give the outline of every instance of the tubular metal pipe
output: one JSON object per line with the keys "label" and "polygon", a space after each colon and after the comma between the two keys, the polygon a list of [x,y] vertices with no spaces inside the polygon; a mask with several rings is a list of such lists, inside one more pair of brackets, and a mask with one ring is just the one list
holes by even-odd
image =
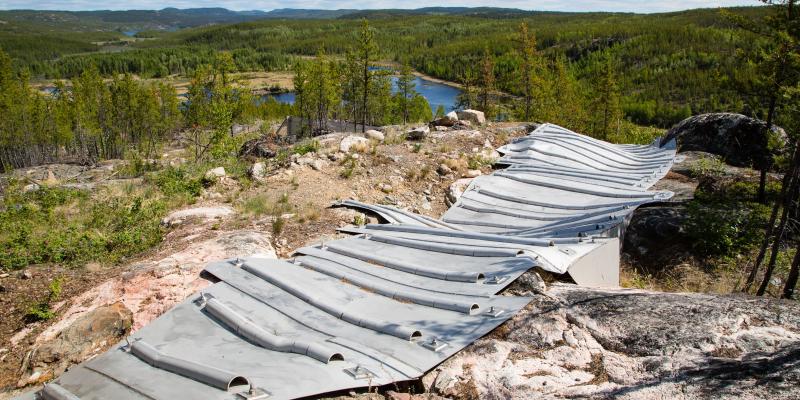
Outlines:
{"label": "tubular metal pipe", "polygon": [[[627,199],[644,198],[652,199],[654,195],[650,192],[630,191],[627,193],[613,193],[602,191],[578,188],[570,185],[564,185],[533,179],[522,177],[515,174],[510,174],[501,172],[497,172],[493,175],[527,184],[567,191],[581,193],[609,198],[623,198]],[[620,191],[624,191],[624,189],[615,189]],[[586,185],[591,185],[587,183]]]}
{"label": "tubular metal pipe", "polygon": [[70,392],[61,386],[55,383],[49,383],[44,385],[42,389],[39,393],[39,397],[43,400],[80,400],[80,398]]}
{"label": "tubular metal pipe", "polygon": [[142,340],[138,340],[131,344],[129,352],[153,367],[168,371],[225,391],[244,386],[244,390],[248,390],[250,386],[249,380],[244,376],[203,364],[166,355]]}
{"label": "tubular metal pipe", "polygon": [[554,244],[577,244],[581,241],[577,238],[540,239],[530,238],[513,238],[503,235],[485,233],[461,231],[449,231],[439,230],[422,227],[407,225],[377,224],[367,224],[364,229],[413,233],[452,237],[458,237],[468,239],[484,240],[505,243],[509,243],[544,247],[548,247]]}
{"label": "tubular metal pipe", "polygon": [[475,257],[515,257],[518,251],[514,250],[486,247],[470,246],[451,244],[440,244],[409,239],[406,239],[390,236],[374,234],[369,234],[365,239],[389,244],[441,253],[470,256]]}
{"label": "tubular metal pipe", "polygon": [[585,210],[623,206],[627,205],[628,206],[634,207],[653,200],[653,198],[634,201],[620,202],[613,203],[595,204],[582,206],[564,205],[560,205],[537,201],[519,197],[506,195],[485,189],[478,189],[477,192],[487,196],[518,203],[526,204],[551,208],[571,210]]}
{"label": "tubular metal pipe", "polygon": [[334,304],[313,294],[309,293],[307,289],[298,285],[286,281],[274,275],[269,269],[253,266],[245,263],[241,268],[246,271],[270,283],[312,305],[325,312],[338,318],[359,326],[372,330],[408,340],[422,336],[421,331],[383,320],[371,318],[366,318],[353,314],[340,305]]}
{"label": "tubular metal pipe", "polygon": [[401,301],[405,301],[426,306],[454,311],[469,314],[473,311],[479,309],[479,304],[470,302],[456,301],[448,302],[442,301],[440,296],[422,294],[396,289],[397,285],[376,282],[367,278],[350,273],[347,273],[308,257],[303,257],[298,260],[304,266],[316,271],[338,279],[343,279],[352,284],[362,288],[368,289],[386,297],[392,298]]}
{"label": "tubular metal pipe", "polygon": [[206,298],[205,310],[237,333],[260,346],[274,351],[295,353],[305,355],[325,363],[335,360],[344,360],[343,355],[322,344],[300,340],[293,340],[272,334],[262,328],[214,298]]}
{"label": "tubular metal pipe", "polygon": [[326,249],[333,252],[355,258],[365,261],[378,263],[388,268],[395,269],[414,274],[442,280],[476,283],[485,276],[480,272],[472,272],[450,271],[398,261],[390,258],[358,250],[350,249],[339,245],[335,243],[328,243]]}

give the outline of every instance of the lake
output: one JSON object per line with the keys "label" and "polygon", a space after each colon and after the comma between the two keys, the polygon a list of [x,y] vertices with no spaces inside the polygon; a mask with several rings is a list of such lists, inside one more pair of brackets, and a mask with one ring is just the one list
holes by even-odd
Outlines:
{"label": "lake", "polygon": [[[457,98],[462,91],[458,88],[441,83],[432,81],[421,77],[415,77],[414,82],[416,91],[426,98],[429,103],[434,114],[439,106],[443,106],[446,112],[456,110]],[[267,94],[266,97],[271,97],[280,102],[291,104],[295,103],[295,93],[290,92],[275,94]],[[392,77],[393,85],[393,93],[397,91],[396,81],[398,77]]]}

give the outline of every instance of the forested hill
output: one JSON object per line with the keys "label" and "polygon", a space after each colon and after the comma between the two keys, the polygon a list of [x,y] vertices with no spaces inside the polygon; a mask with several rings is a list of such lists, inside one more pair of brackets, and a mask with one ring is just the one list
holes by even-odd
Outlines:
{"label": "forested hill", "polygon": [[[735,111],[758,115],[764,107],[757,99],[732,94],[731,88],[753,78],[747,62],[739,53],[753,53],[760,38],[736,28],[716,9],[702,9],[662,14],[530,12],[510,9],[433,7],[414,10],[328,11],[287,9],[238,17],[259,19],[254,21],[194,27],[173,32],[144,32],[139,39],[121,41],[110,32],[97,28],[97,24],[110,24],[109,20],[135,20],[135,12],[118,12],[69,13],[70,16],[94,15],[93,19],[79,19],[68,24],[40,22],[47,27],[33,33],[36,19],[0,24],[0,46],[15,59],[15,67],[28,69],[34,77],[70,78],[94,64],[106,76],[125,72],[155,78],[176,74],[190,76],[198,65],[212,62],[216,50],[230,51],[238,70],[290,70],[299,57],[312,56],[321,51],[341,57],[352,44],[354,33],[358,28],[357,16],[381,22],[372,24],[383,60],[407,63],[419,71],[446,80],[463,81],[467,70],[479,64],[486,50],[494,57],[497,89],[518,95],[517,75],[519,60],[514,39],[522,22],[527,22],[537,37],[537,49],[550,61],[563,60],[572,79],[588,85],[607,58],[611,57],[618,72],[625,115],[636,123],[666,127],[691,114],[712,111]],[[732,8],[733,13],[756,17],[767,15],[767,7]],[[321,19],[301,19],[305,13],[325,17]],[[84,31],[77,27],[80,22],[86,24]],[[176,10],[188,15],[196,11]],[[0,21],[11,12],[0,13]]]}
{"label": "forested hill", "polygon": [[0,11],[0,20],[13,24],[17,23],[37,27],[45,27],[78,30],[82,30],[90,27],[100,29],[113,29],[123,26],[138,27],[144,29],[151,29],[168,28],[172,29],[190,27],[212,24],[241,22],[263,18],[268,14],[263,11],[233,11],[223,8],[201,8],[187,9],[165,8],[161,10],[136,10],[114,11],[109,10],[81,11],[19,10]]}

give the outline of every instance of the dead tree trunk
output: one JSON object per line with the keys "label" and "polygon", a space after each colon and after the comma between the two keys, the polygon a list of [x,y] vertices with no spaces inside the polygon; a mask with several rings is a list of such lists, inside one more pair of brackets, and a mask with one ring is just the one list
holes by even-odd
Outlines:
{"label": "dead tree trunk", "polygon": [[800,274],[800,244],[793,259],[790,271],[785,284],[781,298],[792,299],[794,295],[794,291],[797,284],[798,278]]}
{"label": "dead tree trunk", "polygon": [[782,205],[782,201],[786,196],[793,178],[792,172],[798,163],[800,156],[800,147],[796,146],[794,152],[791,165],[784,177],[782,181],[781,192],[773,207],[768,224],[766,228],[765,235],[758,254],[744,286],[742,292],[749,292],[749,291],[757,276],[761,265],[766,255],[767,250],[775,229],[775,225],[777,217]]}
{"label": "dead tree trunk", "polygon": [[[788,215],[793,200],[794,194],[798,186],[798,165],[796,161],[796,157],[793,157],[793,161],[787,173],[791,175],[789,179],[790,183],[788,190],[782,190],[784,193],[783,199],[777,201],[783,204],[783,209],[778,227],[775,233],[769,262],[760,286],[757,292],[757,296],[762,296],[765,292],[774,269],[777,258],[777,254],[779,250],[788,219]],[[794,154],[797,155],[797,147]]]}

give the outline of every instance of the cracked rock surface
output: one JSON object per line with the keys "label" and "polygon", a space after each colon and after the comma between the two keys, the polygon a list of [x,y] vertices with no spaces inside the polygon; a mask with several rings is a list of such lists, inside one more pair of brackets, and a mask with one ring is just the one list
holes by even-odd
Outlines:
{"label": "cracked rock surface", "polygon": [[800,397],[800,307],[794,302],[738,296],[664,293],[625,289],[591,289],[558,283],[549,288],[547,296],[537,295],[529,306],[504,325],[447,361],[424,377],[423,384],[431,393],[454,398],[491,398],[514,399],[547,398],[687,399],[704,398],[753,399],[768,398],[787,399]]}

